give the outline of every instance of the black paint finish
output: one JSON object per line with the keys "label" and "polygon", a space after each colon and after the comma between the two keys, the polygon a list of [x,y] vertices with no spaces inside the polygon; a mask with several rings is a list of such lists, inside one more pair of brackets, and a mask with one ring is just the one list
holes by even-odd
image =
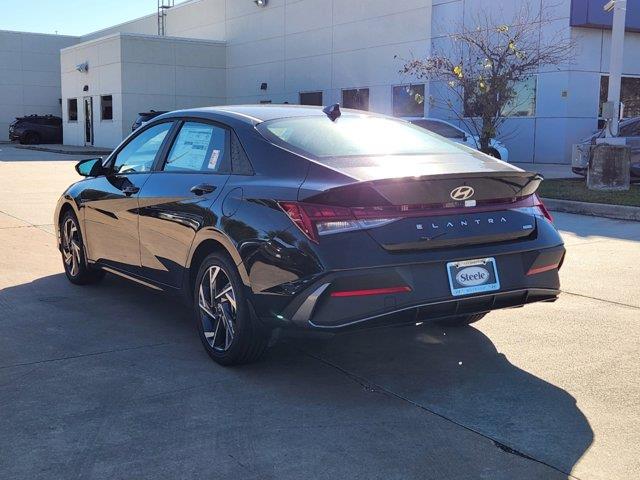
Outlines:
{"label": "black paint finish", "polygon": [[[403,178],[376,158],[340,158],[322,161],[297,154],[263,137],[255,126],[269,119],[308,115],[324,115],[320,108],[270,105],[214,108],[171,112],[157,118],[137,130],[103,162],[104,173],[72,184],[59,200],[54,218],[59,239],[59,219],[70,208],[80,221],[89,263],[116,271],[170,293],[192,298],[193,278],[199,260],[215,249],[225,251],[237,266],[254,311],[267,325],[318,328],[362,327],[386,322],[411,321],[413,316],[392,317],[386,314],[431,305],[433,317],[483,311],[555,298],[559,292],[558,268],[531,277],[525,274],[540,259],[560,262],[565,252],[559,234],[547,220],[511,210],[514,201],[533,195],[542,178],[465,148],[452,158],[420,158]],[[323,236],[318,242],[308,239],[280,207],[277,202],[300,202],[349,207],[399,207],[407,204],[424,206],[419,214],[405,217],[384,226]],[[231,153],[218,173],[162,172],[162,166],[182,120],[209,123],[228,129]],[[473,296],[453,299],[448,289],[445,262],[495,256],[502,284],[499,298]],[[166,138],[150,172],[111,174],[110,165],[125,144],[155,124],[168,121],[176,123]],[[411,293],[335,299],[329,293],[337,289],[378,288],[399,282],[411,288]],[[459,185],[474,187],[479,206],[490,206],[490,213],[470,208],[459,214],[463,205],[454,203],[448,194]],[[326,284],[309,317],[300,320],[298,310],[313,293]],[[483,221],[466,230],[460,222],[477,218]],[[437,208],[438,216],[430,216],[429,207]],[[447,215],[446,208],[456,208],[456,213]],[[342,116],[357,114],[343,109]],[[447,232],[442,236],[433,225]]]}

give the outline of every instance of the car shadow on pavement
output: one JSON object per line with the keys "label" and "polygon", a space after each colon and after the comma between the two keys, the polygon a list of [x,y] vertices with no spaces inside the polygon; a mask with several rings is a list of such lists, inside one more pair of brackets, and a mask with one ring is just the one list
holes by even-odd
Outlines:
{"label": "car shadow on pavement", "polygon": [[269,350],[261,363],[226,369],[210,361],[198,342],[187,308],[156,293],[108,275],[99,286],[81,287],[70,285],[60,273],[0,291],[2,335],[0,339],[0,400],[6,421],[0,423],[0,449],[11,459],[6,468],[11,478],[87,478],[91,476],[110,478],[195,478],[203,469],[241,478],[299,478],[310,471],[319,473],[314,478],[354,478],[357,472],[370,478],[541,478],[546,471],[564,479],[594,440],[589,423],[569,393],[515,366],[477,328],[447,329],[431,326],[380,329],[320,339],[288,334]]}
{"label": "car shadow on pavement", "polygon": [[[496,442],[496,446],[512,453],[530,457],[568,474],[593,442],[594,435],[587,419],[568,392],[510,363],[506,356],[497,350],[491,339],[472,326],[461,328],[445,328],[433,323],[419,326],[381,329],[337,336],[331,341],[310,343],[301,348],[315,357],[360,379],[373,389],[379,389],[481,434]],[[490,316],[484,321],[491,322]]]}

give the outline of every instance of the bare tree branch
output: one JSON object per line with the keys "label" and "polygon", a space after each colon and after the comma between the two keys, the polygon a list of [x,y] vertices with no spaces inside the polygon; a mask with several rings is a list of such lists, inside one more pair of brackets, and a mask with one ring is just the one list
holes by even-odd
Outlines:
{"label": "bare tree branch", "polygon": [[517,13],[510,19],[496,18],[493,10],[484,9],[474,13],[469,24],[456,25],[454,32],[443,39],[444,45],[433,44],[431,53],[427,58],[406,60],[401,73],[422,80],[432,81],[445,88],[439,88],[440,99],[451,113],[473,134],[479,136],[480,150],[488,152],[491,139],[495,137],[508,116],[518,114],[525,105],[518,105],[519,89],[525,81],[545,67],[571,64],[575,54],[576,46],[567,29],[552,31],[554,5],[543,0],[534,7],[531,2],[525,2]]}

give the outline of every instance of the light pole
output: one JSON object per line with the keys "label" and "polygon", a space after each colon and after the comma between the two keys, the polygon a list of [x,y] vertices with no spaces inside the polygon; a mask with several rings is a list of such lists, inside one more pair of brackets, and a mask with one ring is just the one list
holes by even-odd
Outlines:
{"label": "light pole", "polygon": [[626,8],[627,0],[612,0],[605,5],[605,11],[611,11],[613,8],[613,17],[610,56],[610,69],[608,88],[608,100],[612,109],[612,119],[606,132],[608,138],[617,136],[619,132],[620,102],[621,88],[621,80],[623,61],[624,43],[626,19]]}

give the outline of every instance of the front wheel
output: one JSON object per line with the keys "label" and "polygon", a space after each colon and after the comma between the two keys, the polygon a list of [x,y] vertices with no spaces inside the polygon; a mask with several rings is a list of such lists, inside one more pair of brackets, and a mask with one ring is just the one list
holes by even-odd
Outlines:
{"label": "front wheel", "polygon": [[467,315],[463,315],[440,319],[435,322],[446,327],[463,327],[469,325],[478,321],[482,319],[487,313],[481,313],[479,314]]}
{"label": "front wheel", "polygon": [[268,332],[253,315],[245,296],[240,276],[234,264],[225,254],[213,253],[204,259],[199,269],[194,288],[194,313],[197,330],[202,343],[209,356],[220,365],[231,365],[251,363],[259,359],[266,349],[269,339]]}
{"label": "front wheel", "polygon": [[79,285],[85,285],[99,282],[104,276],[103,271],[90,268],[86,261],[85,250],[82,237],[77,218],[73,213],[69,211],[64,216],[60,224],[61,244],[61,251],[65,273],[70,282]]}

